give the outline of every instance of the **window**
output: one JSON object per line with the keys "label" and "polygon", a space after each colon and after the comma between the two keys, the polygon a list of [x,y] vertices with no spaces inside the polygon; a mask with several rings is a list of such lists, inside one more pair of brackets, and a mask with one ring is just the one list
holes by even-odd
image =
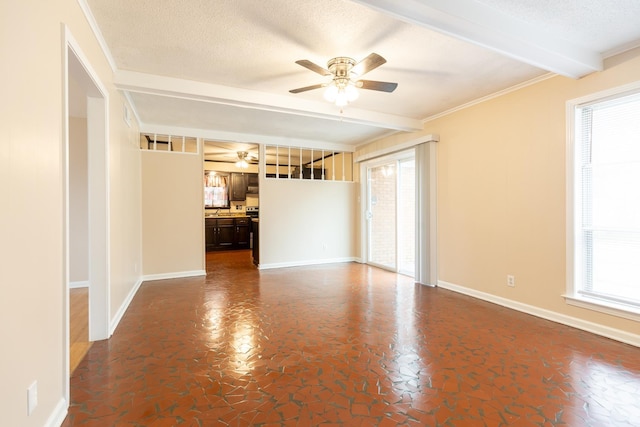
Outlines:
{"label": "window", "polygon": [[570,197],[568,233],[569,277],[567,301],[572,304],[593,308],[634,319],[640,319],[640,92],[628,93],[579,104],[572,104],[574,122],[571,160],[573,185],[569,192]]}
{"label": "window", "polygon": [[265,146],[265,177],[280,179],[301,179],[328,181],[352,181],[352,153],[321,149],[302,148],[285,146]]}
{"label": "window", "polygon": [[179,153],[198,153],[198,148],[197,139],[193,137],[154,134],[146,133],[140,133],[140,150],[157,151],[161,151]]}

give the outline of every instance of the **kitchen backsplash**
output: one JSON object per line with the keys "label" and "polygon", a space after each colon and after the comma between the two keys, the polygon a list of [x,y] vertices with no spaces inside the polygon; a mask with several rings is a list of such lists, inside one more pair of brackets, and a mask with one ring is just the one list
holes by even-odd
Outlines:
{"label": "kitchen backsplash", "polygon": [[[258,207],[259,205],[258,203],[259,199],[256,194],[256,196],[247,195],[246,201],[235,202],[237,201],[230,201],[230,208],[219,208],[223,212],[228,211],[232,213],[242,213],[246,212],[246,206],[254,207]],[[214,210],[218,208],[207,208],[208,211]]]}

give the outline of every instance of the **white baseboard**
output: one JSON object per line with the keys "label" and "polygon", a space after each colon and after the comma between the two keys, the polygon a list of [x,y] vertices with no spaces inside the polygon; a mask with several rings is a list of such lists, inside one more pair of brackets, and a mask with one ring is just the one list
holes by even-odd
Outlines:
{"label": "white baseboard", "polygon": [[69,288],[71,289],[80,288],[84,288],[89,287],[90,282],[88,281],[76,281],[74,282],[69,282]]}
{"label": "white baseboard", "polygon": [[164,273],[147,275],[143,276],[143,281],[148,281],[161,280],[182,278],[200,276],[206,276],[206,270],[195,270],[193,271],[184,271],[180,272]]}
{"label": "white baseboard", "polygon": [[443,281],[438,281],[438,286],[453,291],[496,304],[545,319],[589,332],[638,347],[640,347],[640,335],[631,333],[592,322],[533,306],[458,285]]}
{"label": "white baseboard", "polygon": [[306,266],[326,264],[336,263],[340,263],[353,262],[357,259],[353,257],[342,257],[344,258],[322,259],[318,260],[316,259],[312,260],[298,261],[278,263],[264,264],[259,264],[258,269],[262,270],[271,269],[284,268]]}
{"label": "white baseboard", "polygon": [[68,403],[65,398],[61,398],[44,425],[44,427],[60,427],[64,421],[67,415],[68,411]]}
{"label": "white baseboard", "polygon": [[138,280],[129,293],[121,305],[113,318],[111,319],[110,326],[109,336],[111,336],[114,332],[125,313],[129,306],[132,300],[140,287],[142,283],[142,280]]}

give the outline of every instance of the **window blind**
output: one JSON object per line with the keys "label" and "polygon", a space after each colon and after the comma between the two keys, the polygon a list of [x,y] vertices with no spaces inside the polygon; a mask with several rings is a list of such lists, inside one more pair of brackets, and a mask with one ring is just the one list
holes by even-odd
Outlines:
{"label": "window blind", "polygon": [[575,248],[579,251],[582,282],[577,284],[577,292],[584,296],[601,299],[616,304],[630,305],[640,309],[640,93],[591,104],[580,108],[579,151],[576,160],[580,162],[579,190],[581,195],[580,218],[581,248]]}

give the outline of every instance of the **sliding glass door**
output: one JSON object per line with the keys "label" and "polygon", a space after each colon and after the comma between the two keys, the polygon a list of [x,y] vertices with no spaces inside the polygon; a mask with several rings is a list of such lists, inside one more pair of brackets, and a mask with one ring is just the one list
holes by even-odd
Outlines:
{"label": "sliding glass door", "polygon": [[394,271],[413,276],[415,271],[415,163],[413,151],[377,162],[367,167],[367,229],[368,263]]}
{"label": "sliding glass door", "polygon": [[368,168],[368,199],[369,203],[368,218],[368,237],[369,248],[368,262],[392,270],[397,270],[396,239],[396,210],[397,192],[395,162],[374,167]]}
{"label": "sliding glass door", "polygon": [[399,161],[398,174],[398,189],[399,193],[398,202],[398,272],[413,277],[415,272],[415,219],[415,195],[416,191],[415,186],[415,160],[412,158]]}

